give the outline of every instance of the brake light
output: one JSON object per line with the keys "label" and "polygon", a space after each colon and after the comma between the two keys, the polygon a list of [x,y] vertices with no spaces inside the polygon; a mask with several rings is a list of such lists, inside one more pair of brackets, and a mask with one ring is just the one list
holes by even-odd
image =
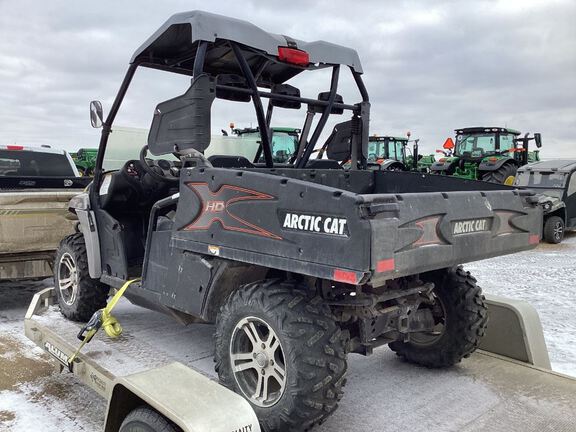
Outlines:
{"label": "brake light", "polygon": [[489,161],[494,163],[495,162],[499,159],[495,157],[491,157],[490,156]]}
{"label": "brake light", "polygon": [[7,150],[14,150],[18,151],[19,150],[23,150],[24,148],[24,146],[16,145],[7,145]]}
{"label": "brake light", "polygon": [[279,60],[288,63],[302,66],[306,66],[310,63],[309,58],[309,54],[304,51],[292,48],[284,47],[278,47],[278,56]]}
{"label": "brake light", "polygon": [[440,158],[439,161],[441,163],[445,163],[447,159],[445,158]]}

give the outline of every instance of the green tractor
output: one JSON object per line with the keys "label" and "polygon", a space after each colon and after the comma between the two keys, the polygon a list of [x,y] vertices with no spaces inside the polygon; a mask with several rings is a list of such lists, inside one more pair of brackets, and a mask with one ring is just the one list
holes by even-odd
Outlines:
{"label": "green tractor", "polygon": [[92,148],[81,148],[75,153],[70,153],[71,156],[79,172],[83,176],[93,176],[96,163],[98,149]]}
{"label": "green tractor", "polygon": [[521,137],[519,131],[507,128],[495,127],[473,127],[473,128],[456,129],[456,145],[450,137],[445,141],[443,150],[436,150],[445,155],[430,166],[430,173],[449,175],[468,179],[481,180],[496,183],[512,185],[519,167],[539,160],[539,150],[529,151],[529,142],[533,140],[537,148],[541,148],[541,134],[535,133],[531,138],[528,133]]}
{"label": "green tractor", "polygon": [[[427,171],[426,166],[429,157],[419,155],[418,150],[419,139],[410,140],[411,132],[407,132],[407,137],[380,136],[374,135],[369,137],[368,152],[368,164],[378,164],[382,170],[401,171]],[[413,144],[411,155],[407,147],[411,141]],[[433,157],[430,157],[429,165],[433,162]]]}
{"label": "green tractor", "polygon": [[[274,163],[288,163],[292,158],[294,156],[299,143],[300,129],[285,127],[272,127],[272,155]],[[245,138],[252,138],[260,140],[260,135],[259,128],[253,128],[235,129],[233,123],[231,123],[230,128],[233,134]],[[255,161],[263,161],[262,148],[260,147],[255,157]],[[223,129],[222,133],[226,133]]]}

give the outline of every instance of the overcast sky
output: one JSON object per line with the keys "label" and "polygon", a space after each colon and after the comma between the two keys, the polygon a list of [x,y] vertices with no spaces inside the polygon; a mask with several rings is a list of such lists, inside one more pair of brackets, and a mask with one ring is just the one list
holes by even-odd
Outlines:
{"label": "overcast sky", "polygon": [[[542,132],[544,157],[576,156],[576,0],[467,1],[328,1],[278,0],[256,1],[60,1],[0,0],[0,144],[47,144],[68,149],[97,146],[99,135],[89,124],[88,103],[97,98],[109,109],[133,51],[173,13],[189,10],[200,9],[248,20],[268,31],[308,41],[321,39],[355,48],[363,63],[364,77],[372,102],[370,133],[402,135],[409,129],[428,153],[439,147],[455,128],[470,126],[507,126],[526,132]],[[155,104],[183,92],[188,80],[158,72],[139,74],[126,106],[118,118],[118,125],[148,128]],[[251,105],[220,103],[211,121],[215,133],[233,120],[239,126],[248,126],[253,119]],[[303,90],[326,91],[329,87],[329,77],[322,73],[308,73],[299,77],[298,86]],[[280,125],[300,127],[304,117],[291,112]],[[348,98],[352,87],[343,83],[342,91],[346,102],[357,102]]]}

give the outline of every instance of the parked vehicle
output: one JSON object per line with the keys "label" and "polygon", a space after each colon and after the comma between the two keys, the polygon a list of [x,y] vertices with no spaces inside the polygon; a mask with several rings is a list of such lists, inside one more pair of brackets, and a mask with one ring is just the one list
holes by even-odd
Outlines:
{"label": "parked vehicle", "polygon": [[576,160],[561,159],[537,162],[520,168],[516,178],[515,185],[532,189],[542,194],[539,201],[544,211],[544,218],[543,239],[549,243],[559,243],[563,240],[566,230],[576,230]]}
{"label": "parked vehicle", "polygon": [[[274,163],[285,163],[290,161],[292,157],[295,157],[299,142],[300,129],[285,127],[272,127],[272,155]],[[233,128],[232,133],[238,136],[247,138],[252,137],[260,141],[260,135],[259,128],[245,128],[241,129]],[[260,162],[264,162],[264,158],[262,154],[262,147],[260,146],[255,157],[255,161]]]}
{"label": "parked vehicle", "polygon": [[94,148],[81,148],[76,152],[70,154],[79,172],[83,176],[93,176],[95,166],[96,162],[97,153],[98,149]]}
{"label": "parked vehicle", "polygon": [[81,179],[71,158],[65,151],[44,147],[31,147],[16,145],[0,145],[0,279],[18,279],[51,277],[54,253],[63,238],[74,232],[75,221],[70,219],[68,204],[71,198],[82,191],[88,183],[87,179]]}
{"label": "parked vehicle", "polygon": [[[136,51],[107,120],[103,120],[101,103],[92,103],[93,126],[104,124],[93,183],[87,192],[71,200],[70,207],[80,220],[80,232],[62,240],[55,262],[55,281],[61,312],[70,319],[86,320],[106,303],[108,291],[138,277],[125,294],[131,302],[166,313],[182,322],[215,322],[215,363],[221,383],[248,399],[265,431],[306,430],[336,410],[345,382],[347,352],[370,354],[375,347],[387,344],[405,360],[430,367],[452,366],[475,350],[486,328],[487,312],[479,285],[458,264],[533,248],[540,240],[541,212],[531,191],[478,189],[478,182],[455,182],[447,192],[433,180],[420,187],[423,174],[367,169],[370,105],[358,55],[355,50],[322,41],[308,42],[270,33],[243,21],[198,11],[174,15]],[[133,75],[142,67],[192,75],[191,85],[183,94],[157,104],[146,145],[118,171],[102,172],[110,132]],[[210,147],[211,111],[214,98],[253,103],[261,139],[263,163],[234,155],[202,155]],[[303,103],[307,108],[296,159],[290,164],[274,164],[269,129],[275,109],[300,109]],[[328,92],[324,86],[316,98],[301,96],[299,89],[287,83],[293,76],[326,68],[331,74]],[[310,160],[330,116],[346,113],[351,116],[335,126],[325,145],[327,159]],[[346,70],[362,99],[348,104],[336,90]],[[344,171],[340,164],[350,159],[352,169]],[[264,111],[262,99],[269,99],[268,112]],[[164,159],[147,159],[148,152]]]}
{"label": "parked vehicle", "polygon": [[474,127],[472,128],[456,129],[456,145],[450,137],[445,141],[443,150],[436,150],[444,155],[440,160],[432,164],[430,168],[431,173],[449,175],[458,177],[512,185],[518,168],[531,162],[539,161],[539,150],[529,151],[529,142],[533,140],[537,148],[541,148],[541,134],[535,133],[531,138],[528,133],[522,138],[519,131],[507,128],[495,127]]}

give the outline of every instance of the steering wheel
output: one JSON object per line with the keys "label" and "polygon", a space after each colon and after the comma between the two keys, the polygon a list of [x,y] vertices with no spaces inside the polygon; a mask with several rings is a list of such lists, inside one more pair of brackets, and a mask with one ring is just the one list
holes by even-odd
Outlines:
{"label": "steering wheel", "polygon": [[176,169],[169,161],[163,160],[158,160],[146,159],[148,150],[148,146],[146,145],[141,148],[139,159],[143,169],[154,179],[163,182],[175,182],[179,181],[179,175],[175,175]]}

